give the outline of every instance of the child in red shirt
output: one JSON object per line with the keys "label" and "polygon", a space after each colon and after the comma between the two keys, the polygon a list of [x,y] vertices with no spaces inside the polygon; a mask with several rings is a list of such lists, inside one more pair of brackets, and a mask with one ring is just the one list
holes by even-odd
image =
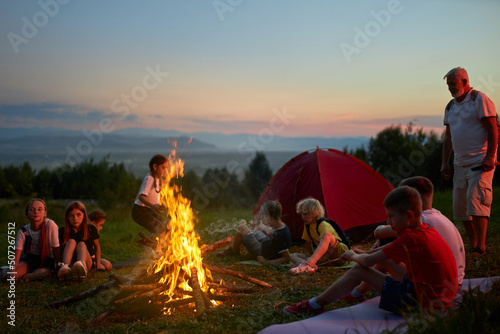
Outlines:
{"label": "child in red shirt", "polygon": [[[348,272],[319,296],[284,308],[284,313],[293,316],[301,313],[318,314],[324,312],[324,306],[338,300],[347,295],[359,284],[364,281],[374,289],[381,294],[380,308],[399,314],[419,304],[428,310],[445,310],[451,305],[458,291],[457,270],[454,255],[447,243],[434,228],[421,222],[422,203],[419,193],[413,188],[402,186],[389,193],[384,201],[384,206],[388,214],[388,223],[400,237],[385,248],[371,251],[353,250],[346,251],[342,256],[344,260],[358,262]],[[396,263],[404,262],[408,273],[402,280],[396,280],[371,267],[389,259]]]}

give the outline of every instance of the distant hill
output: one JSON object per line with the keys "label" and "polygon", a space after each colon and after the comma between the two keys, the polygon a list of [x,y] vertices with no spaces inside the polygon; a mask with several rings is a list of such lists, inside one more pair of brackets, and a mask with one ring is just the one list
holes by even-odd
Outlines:
{"label": "distant hill", "polygon": [[239,172],[246,167],[258,151],[264,152],[270,164],[271,169],[275,172],[285,163],[299,153],[317,148],[334,148],[342,151],[345,146],[351,149],[366,145],[370,139],[366,137],[344,138],[306,137],[263,137],[247,134],[226,135],[218,133],[201,132],[197,133],[186,133],[170,130],[132,128],[119,130],[105,134],[54,128],[21,128],[13,129],[0,127],[0,166],[17,165],[27,161],[35,169],[58,167],[66,163],[73,164],[92,159],[99,160],[106,157],[112,162],[123,163],[139,177],[147,172],[147,163],[154,154],[168,155],[177,143],[176,153],[185,161],[185,170],[194,170],[201,176],[207,168],[223,168],[237,164]]}
{"label": "distant hill", "polygon": [[[114,149],[139,148],[144,147],[157,149],[166,146],[170,147],[173,141],[177,140],[177,147],[189,150],[234,150],[242,152],[253,151],[295,151],[315,149],[317,145],[321,148],[333,148],[341,150],[345,147],[356,148],[368,143],[369,137],[298,137],[264,136],[245,134],[237,134],[229,135],[207,132],[187,133],[171,130],[132,128],[123,129],[104,134],[102,138],[95,134],[89,134],[85,135],[83,131],[70,130],[57,128],[18,128],[14,129],[8,128],[0,128],[1,149],[9,148],[23,149],[32,145],[41,148],[65,147],[67,145],[77,145],[80,141],[85,140],[96,143],[95,147],[99,149]],[[193,140],[188,143],[189,137]]]}

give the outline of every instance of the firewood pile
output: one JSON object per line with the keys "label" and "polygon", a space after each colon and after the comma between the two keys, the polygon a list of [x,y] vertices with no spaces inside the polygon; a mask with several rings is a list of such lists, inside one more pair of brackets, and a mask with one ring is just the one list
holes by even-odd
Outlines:
{"label": "firewood pile", "polygon": [[[105,289],[118,287],[119,291],[110,302],[109,309],[96,320],[101,320],[115,314],[140,316],[149,318],[172,313],[177,308],[190,304],[194,305],[197,319],[204,319],[206,310],[229,299],[232,294],[245,294],[257,291],[256,286],[268,288],[272,287],[270,284],[235,271],[217,267],[203,263],[203,268],[211,272],[238,278],[254,284],[251,286],[230,284],[222,281],[216,282],[209,280],[203,290],[198,280],[198,274],[196,268],[192,268],[190,273],[181,269],[178,273],[172,272],[170,267],[165,267],[159,272],[152,274],[146,269],[133,276],[121,277],[110,275],[110,282],[104,284],[71,297],[47,305],[50,309],[73,303],[95,295]],[[200,247],[202,257],[230,243],[233,237],[228,237],[213,244]],[[173,294],[166,291],[168,287],[161,282],[161,278],[169,275],[176,277],[179,283]],[[157,247],[157,243],[141,233],[141,244]],[[156,249],[156,253],[159,257],[163,249]],[[187,286],[181,283],[187,281]]]}

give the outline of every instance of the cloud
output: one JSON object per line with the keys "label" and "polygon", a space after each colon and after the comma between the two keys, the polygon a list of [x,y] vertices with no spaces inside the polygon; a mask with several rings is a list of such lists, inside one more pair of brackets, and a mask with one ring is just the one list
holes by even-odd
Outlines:
{"label": "cloud", "polygon": [[[65,124],[91,124],[98,123],[104,119],[109,119],[114,120],[121,116],[109,111],[90,108],[85,106],[72,104],[66,104],[50,102],[43,103],[9,104],[0,105],[0,117],[4,125],[16,126],[22,123],[45,122],[53,122]],[[127,122],[136,122],[138,119],[138,115],[130,114],[123,120]]]}

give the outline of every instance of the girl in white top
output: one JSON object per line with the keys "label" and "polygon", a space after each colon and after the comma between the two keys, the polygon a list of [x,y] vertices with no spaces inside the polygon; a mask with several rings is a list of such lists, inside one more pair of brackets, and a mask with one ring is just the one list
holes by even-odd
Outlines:
{"label": "girl in white top", "polygon": [[144,178],[140,189],[136,197],[132,211],[132,217],[134,221],[145,228],[149,231],[158,235],[167,230],[167,221],[157,214],[164,212],[165,208],[159,202],[159,197],[162,187],[162,181],[166,173],[168,166],[168,159],[162,155],[154,155],[149,162],[150,173]]}
{"label": "girl in white top", "polygon": [[[47,208],[45,202],[38,198],[34,198],[26,206],[25,213],[30,222],[29,224],[24,226],[18,231],[15,248],[15,257],[13,267],[12,263],[7,270],[3,272],[2,279],[13,277],[17,280],[22,278],[29,281],[48,278],[52,275],[54,265],[60,257],[59,250],[58,228],[53,220],[46,218],[47,212]],[[24,255],[22,254],[24,249]]]}

